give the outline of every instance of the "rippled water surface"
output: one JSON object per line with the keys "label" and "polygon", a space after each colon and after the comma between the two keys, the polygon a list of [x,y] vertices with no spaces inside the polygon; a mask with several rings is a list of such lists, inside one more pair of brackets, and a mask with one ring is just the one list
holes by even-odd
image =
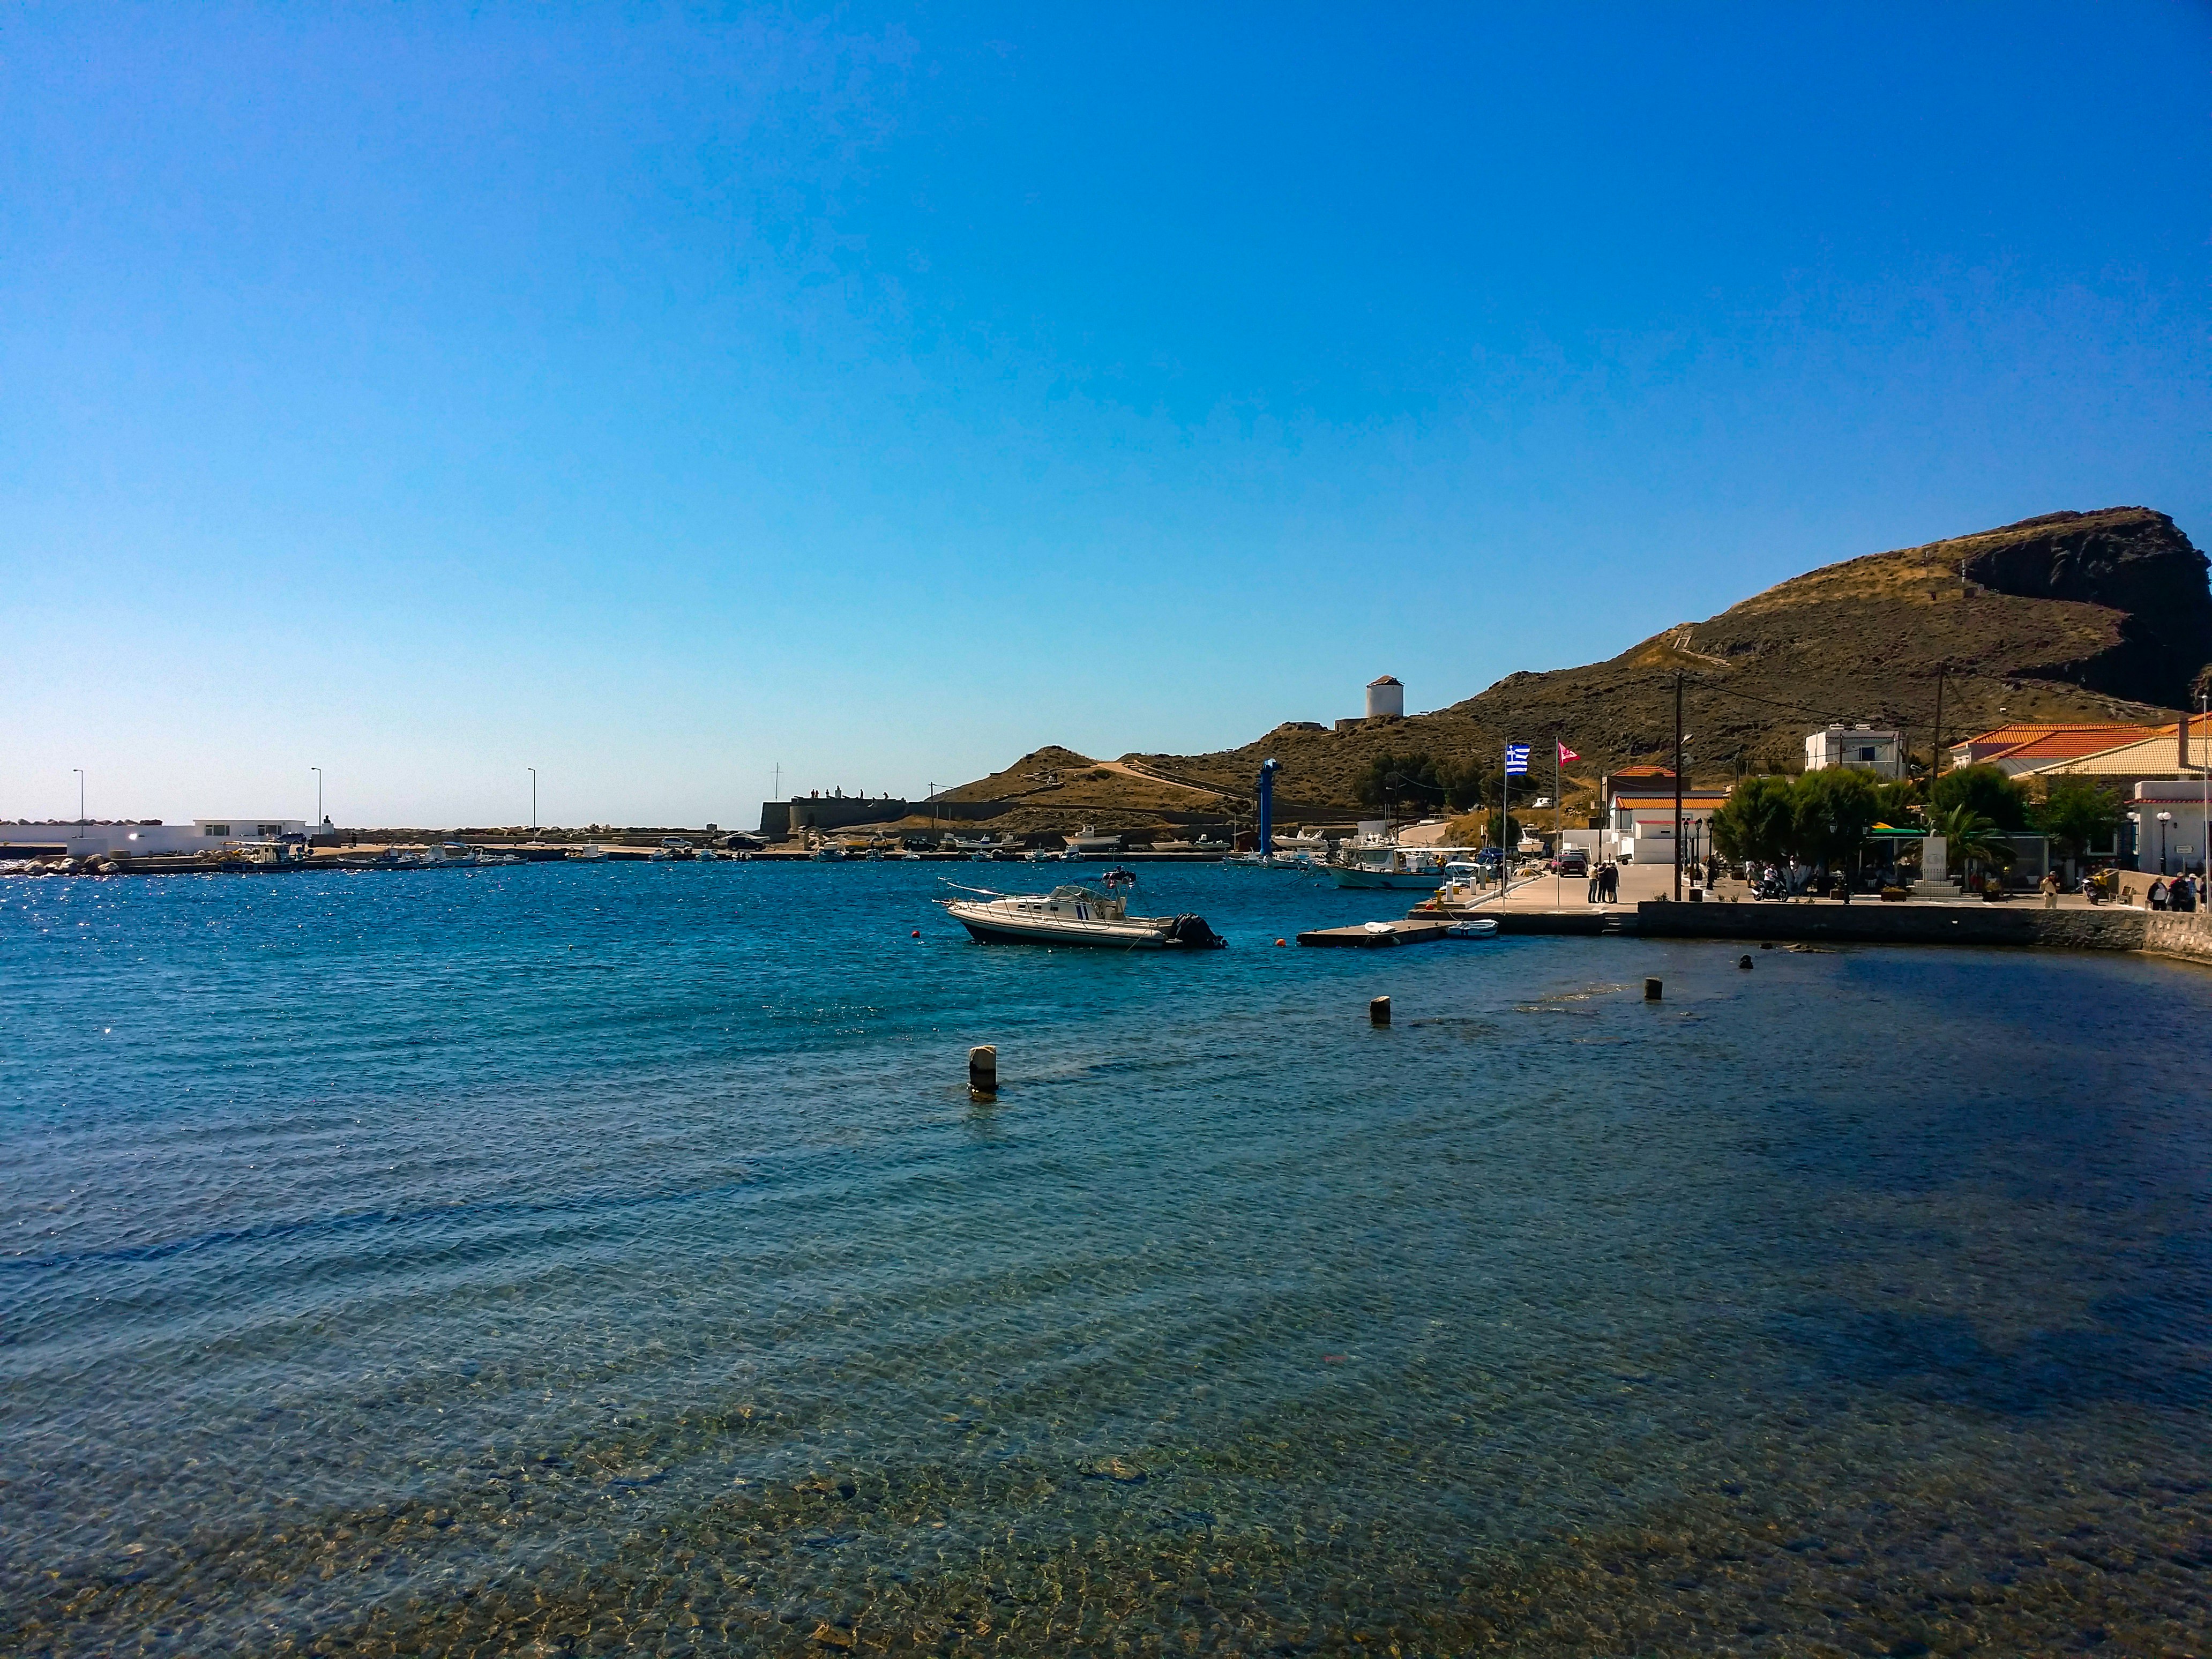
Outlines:
{"label": "rippled water surface", "polygon": [[[2201,1652],[2212,1639],[2212,1212],[2204,1066],[2212,979],[2150,959],[2024,952],[1766,951],[1620,940],[1504,940],[1370,953],[1273,948],[1295,929],[1388,913],[1298,876],[1188,866],[1146,870],[1139,908],[1202,911],[1235,946],[1187,957],[974,947],[929,902],[944,866],[750,864],[0,883],[0,1649],[35,1654],[788,1652],[1629,1653]],[[969,1101],[966,1048],[1000,1048],[999,1101]],[[1398,1023],[1370,1030],[1367,998],[1389,992]]]}

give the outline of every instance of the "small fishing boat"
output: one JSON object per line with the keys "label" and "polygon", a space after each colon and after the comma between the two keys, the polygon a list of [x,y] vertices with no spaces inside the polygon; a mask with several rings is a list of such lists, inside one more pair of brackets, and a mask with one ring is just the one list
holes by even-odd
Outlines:
{"label": "small fishing boat", "polygon": [[403,855],[400,862],[411,867],[448,869],[474,867],[479,861],[477,853],[465,843],[451,842],[433,844],[411,855]]}
{"label": "small fishing boat", "polygon": [[1446,938],[1463,939],[1485,939],[1497,935],[1499,922],[1494,918],[1486,917],[1458,921],[1449,925],[1443,929]]}
{"label": "small fishing boat", "polygon": [[1364,842],[1343,854],[1346,861],[1325,867],[1333,883],[1340,888],[1416,890],[1433,892],[1443,882],[1443,859],[1437,849],[1401,848],[1392,842]]}
{"label": "small fishing boat", "polygon": [[605,849],[598,844],[586,844],[569,848],[564,855],[567,861],[605,861],[609,856]]}
{"label": "small fishing boat", "polygon": [[1048,895],[1004,895],[964,888],[973,897],[940,901],[977,943],[1024,943],[1095,946],[1137,950],[1222,948],[1227,944],[1200,916],[1136,917],[1128,915],[1126,899],[1101,889],[1064,884]]}
{"label": "small fishing boat", "polygon": [[1075,858],[1092,858],[1119,854],[1122,850],[1124,836],[1121,832],[1101,832],[1086,823],[1079,834],[1065,837],[1067,852]]}

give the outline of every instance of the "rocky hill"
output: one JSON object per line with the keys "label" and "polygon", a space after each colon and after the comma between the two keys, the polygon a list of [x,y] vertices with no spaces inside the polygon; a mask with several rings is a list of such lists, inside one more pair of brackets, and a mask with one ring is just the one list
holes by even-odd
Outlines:
{"label": "rocky hill", "polygon": [[2054,514],[1983,532],[1850,560],[1784,581],[1705,621],[1674,625],[1608,660],[1576,668],[1511,675],[1478,695],[1434,713],[1333,730],[1306,722],[1286,724],[1237,749],[1204,755],[1133,754],[1110,763],[1048,749],[957,793],[974,799],[1020,799],[1027,819],[1083,813],[1121,824],[1242,807],[1262,758],[1282,762],[1281,791],[1291,812],[1351,814],[1355,780],[1378,752],[1423,750],[1440,759],[1495,758],[1508,738],[1532,744],[1540,760],[1555,733],[1582,755],[1570,794],[1592,788],[1600,772],[1664,759],[1671,748],[1674,678],[1682,676],[1693,781],[1727,781],[1739,766],[1778,769],[1802,761],[1803,733],[1831,720],[1905,729],[1920,757],[1931,749],[1938,665],[1946,667],[1944,729],[1950,740],[2009,720],[2160,722],[2192,701],[2212,662],[2212,595],[2206,559],[2166,515],[2138,507]]}
{"label": "rocky hill", "polygon": [[1850,560],[1786,580],[1704,622],[1675,625],[1607,661],[1565,670],[1512,674],[1477,696],[1434,713],[1339,731],[1290,724],[1237,750],[1201,756],[1133,755],[1127,759],[1160,775],[1243,794],[1263,757],[1282,761],[1285,786],[1302,799],[1350,805],[1353,781],[1377,751],[1420,749],[1436,755],[1495,757],[1509,736],[1542,751],[1555,733],[1581,754],[1584,781],[1626,763],[1664,760],[1671,746],[1674,676],[1682,674],[1693,778],[1728,780],[1737,765],[1777,768],[1802,758],[1803,733],[1831,720],[1903,728],[1923,757],[1932,744],[1937,665],[1946,665],[1944,726],[1950,739],[2011,720],[2156,721],[2172,719],[2212,662],[2212,595],[2206,559],[2166,515],[2137,507],[2046,515],[1985,532]]}

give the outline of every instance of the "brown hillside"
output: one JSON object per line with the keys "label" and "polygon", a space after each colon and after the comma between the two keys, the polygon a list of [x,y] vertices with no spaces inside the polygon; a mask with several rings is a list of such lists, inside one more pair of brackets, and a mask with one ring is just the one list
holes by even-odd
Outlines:
{"label": "brown hillside", "polygon": [[1671,742],[1674,675],[1683,674],[1693,777],[1727,779],[1737,763],[1778,767],[1802,755],[1803,733],[1831,720],[1905,728],[1920,754],[1930,747],[1936,665],[1948,665],[1944,725],[1951,740],[2007,720],[2154,721],[2171,718],[2212,657],[2212,602],[2204,558],[2163,514],[2125,507],[2088,514],[2057,513],[1990,532],[1841,562],[1779,584],[1703,623],[1672,627],[1609,660],[1577,668],[1509,676],[1478,696],[1435,713],[1336,732],[1294,722],[1233,750],[1200,756],[1130,755],[1128,762],[1162,775],[1246,796],[1260,761],[1271,755],[1283,763],[1281,789],[1304,801],[1351,806],[1353,781],[1376,752],[1419,749],[1438,757],[1496,757],[1508,736],[1532,744],[1540,763],[1554,732],[1582,755],[1583,783],[1629,762],[1663,759]]}

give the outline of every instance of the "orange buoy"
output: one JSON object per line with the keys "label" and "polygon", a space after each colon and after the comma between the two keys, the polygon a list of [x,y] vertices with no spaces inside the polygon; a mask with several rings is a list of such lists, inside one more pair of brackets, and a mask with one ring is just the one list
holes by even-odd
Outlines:
{"label": "orange buoy", "polygon": [[1274,941],[1274,945],[1279,947],[1285,946],[1286,941],[1282,938],[1279,938]]}
{"label": "orange buoy", "polygon": [[918,939],[921,937],[921,930],[917,929],[912,930],[911,938]]}

